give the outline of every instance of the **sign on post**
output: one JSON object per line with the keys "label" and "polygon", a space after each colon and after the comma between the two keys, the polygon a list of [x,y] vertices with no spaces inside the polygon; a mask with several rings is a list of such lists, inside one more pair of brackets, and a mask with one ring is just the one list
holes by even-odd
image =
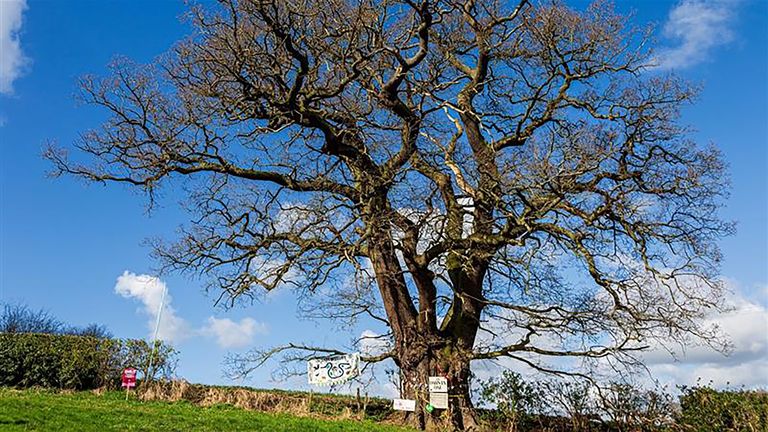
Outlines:
{"label": "sign on post", "polygon": [[308,360],[308,376],[309,384],[322,385],[326,385],[339,384],[347,381],[359,375],[359,354],[354,354],[334,357],[330,358]]}
{"label": "sign on post", "polygon": [[394,399],[393,408],[394,410],[403,411],[407,411],[414,412],[416,408],[416,401],[408,399]]}
{"label": "sign on post", "polygon": [[[434,376],[428,378],[429,398],[429,403],[428,408],[437,409],[448,409],[448,381],[446,377],[438,376]],[[431,410],[427,409],[430,413]]]}
{"label": "sign on post", "polygon": [[436,376],[432,376],[434,377],[429,377],[429,392],[448,393],[448,382],[446,377]]}
{"label": "sign on post", "polygon": [[122,373],[122,387],[126,389],[126,400],[128,400],[128,396],[130,389],[136,386],[137,372],[135,368],[130,367],[124,369]]}
{"label": "sign on post", "polygon": [[436,409],[448,409],[448,393],[438,392],[430,392],[430,404]]}
{"label": "sign on post", "polygon": [[122,387],[128,389],[132,388],[136,386],[137,370],[129,367],[123,370],[122,375]]}

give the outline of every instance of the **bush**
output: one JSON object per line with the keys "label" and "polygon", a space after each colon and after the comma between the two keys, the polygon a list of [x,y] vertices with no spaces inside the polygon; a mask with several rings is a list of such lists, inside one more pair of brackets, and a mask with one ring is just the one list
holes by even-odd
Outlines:
{"label": "bush", "polygon": [[655,389],[645,389],[626,382],[615,382],[599,386],[593,383],[558,379],[525,381],[520,374],[507,371],[481,384],[480,402],[486,405],[495,405],[495,410],[484,410],[483,415],[493,430],[522,431],[554,431],[667,432],[768,432],[768,393],[764,390],[717,390],[708,385],[680,386],[679,407],[675,402],[675,397],[657,384]]}
{"label": "bush", "polygon": [[34,310],[23,304],[0,303],[3,306],[0,309],[0,333],[34,333],[57,334],[64,334],[84,336],[91,336],[99,338],[112,338],[111,332],[105,326],[93,323],[84,327],[70,326],[60,321],[44,309]]}
{"label": "bush", "polygon": [[115,388],[120,385],[120,375],[123,368],[133,366],[140,370],[144,377],[170,377],[174,370],[177,352],[167,345],[160,343],[156,344],[152,370],[147,370],[152,348],[143,340],[126,340],[102,338],[86,336],[28,333],[0,333],[0,386],[10,386],[23,388],[37,386],[51,388],[80,390],[104,387]]}
{"label": "bush", "polygon": [[25,305],[21,304],[7,304],[2,304],[2,309],[0,312],[0,333],[44,333],[57,334],[61,332],[63,324],[45,310],[34,311]]}
{"label": "bush", "polygon": [[681,411],[677,422],[687,431],[704,432],[728,432],[732,431],[747,432],[761,432],[768,431],[768,392],[761,390],[715,390],[709,385],[699,385],[692,387],[681,387],[680,407]]}
{"label": "bush", "polygon": [[523,380],[522,376],[518,373],[510,371],[504,371],[499,377],[493,377],[486,381],[481,383],[480,394],[480,402],[487,405],[491,404],[496,405],[497,414],[507,421],[507,430],[514,432],[534,413],[541,412],[543,401],[542,396],[535,386]]}
{"label": "bush", "polygon": [[538,385],[545,397],[551,415],[556,415],[565,414],[570,421],[570,430],[577,432],[590,430],[590,426],[593,420],[598,416],[594,401],[590,396],[594,387],[589,382],[578,380],[559,379],[542,381]]}
{"label": "bush", "polygon": [[670,430],[673,426],[675,410],[674,398],[664,388],[657,385],[657,389],[651,390],[637,387],[625,382],[611,383],[606,389],[599,389],[596,410],[600,418],[604,420],[609,429],[621,432],[649,432]]}

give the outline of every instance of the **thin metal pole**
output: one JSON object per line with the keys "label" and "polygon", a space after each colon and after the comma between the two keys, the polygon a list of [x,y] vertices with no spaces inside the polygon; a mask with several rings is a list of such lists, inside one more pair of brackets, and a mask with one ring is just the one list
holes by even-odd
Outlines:
{"label": "thin metal pole", "polygon": [[[158,337],[159,327],[161,320],[162,313],[167,290],[167,286],[164,286],[162,294],[161,299],[160,305],[158,310],[156,323],[150,356],[147,372],[148,376],[152,371],[152,367],[154,354],[157,343]],[[145,378],[148,382],[153,374],[150,376]]]}

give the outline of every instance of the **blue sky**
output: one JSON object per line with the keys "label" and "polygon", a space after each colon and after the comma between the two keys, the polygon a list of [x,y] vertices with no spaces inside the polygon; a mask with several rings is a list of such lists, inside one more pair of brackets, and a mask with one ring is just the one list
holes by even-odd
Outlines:
{"label": "blue sky", "polygon": [[[0,0],[0,205],[0,301],[25,303],[36,308],[45,308],[64,321],[79,325],[95,322],[105,324],[119,337],[148,337],[152,307],[163,282],[170,290],[172,310],[165,313],[164,330],[182,352],[179,374],[194,382],[223,383],[220,363],[228,351],[277,344],[290,340],[343,346],[373,324],[364,323],[343,333],[326,324],[298,320],[292,293],[279,292],[250,305],[227,311],[213,308],[214,296],[205,295],[202,282],[171,274],[149,282],[138,275],[151,274],[154,265],[142,240],[159,235],[167,237],[188,218],[177,206],[177,196],[165,196],[152,214],[147,214],[145,197],[119,185],[86,184],[73,178],[51,179],[45,175],[50,166],[40,157],[43,146],[52,141],[68,147],[83,130],[98,125],[103,113],[75,103],[76,78],[86,73],[105,74],[107,64],[118,54],[140,62],[150,62],[189,31],[179,18],[186,8],[181,1],[37,1]],[[738,234],[721,242],[725,258],[723,273],[735,291],[734,298],[742,313],[724,318],[749,356],[727,361],[705,356],[682,365],[659,360],[657,370],[677,381],[688,381],[704,370],[736,382],[748,380],[756,366],[768,376],[765,358],[768,348],[768,175],[768,2],[760,0],[687,2],[620,2],[619,10],[636,9],[636,23],[657,22],[657,40],[664,66],[705,86],[698,103],[684,111],[684,121],[695,128],[693,135],[700,143],[714,143],[723,150],[731,169],[733,192],[723,216],[738,221]],[[249,384],[271,387],[268,369],[258,373]]]}

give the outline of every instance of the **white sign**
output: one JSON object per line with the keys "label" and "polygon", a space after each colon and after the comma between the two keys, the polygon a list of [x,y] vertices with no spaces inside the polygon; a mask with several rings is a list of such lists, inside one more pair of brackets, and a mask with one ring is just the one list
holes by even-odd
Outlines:
{"label": "white sign", "polygon": [[321,359],[308,360],[308,379],[310,384],[321,385],[326,385],[339,384],[347,381],[359,375],[359,354],[354,354]]}
{"label": "white sign", "polygon": [[409,411],[413,412],[416,408],[416,401],[408,399],[394,399],[393,408],[394,410],[403,411]]}
{"label": "white sign", "polygon": [[433,392],[448,393],[448,382],[446,377],[429,377],[429,391]]}
{"label": "white sign", "polygon": [[448,393],[440,392],[430,392],[430,403],[434,408],[439,409],[448,409]]}

